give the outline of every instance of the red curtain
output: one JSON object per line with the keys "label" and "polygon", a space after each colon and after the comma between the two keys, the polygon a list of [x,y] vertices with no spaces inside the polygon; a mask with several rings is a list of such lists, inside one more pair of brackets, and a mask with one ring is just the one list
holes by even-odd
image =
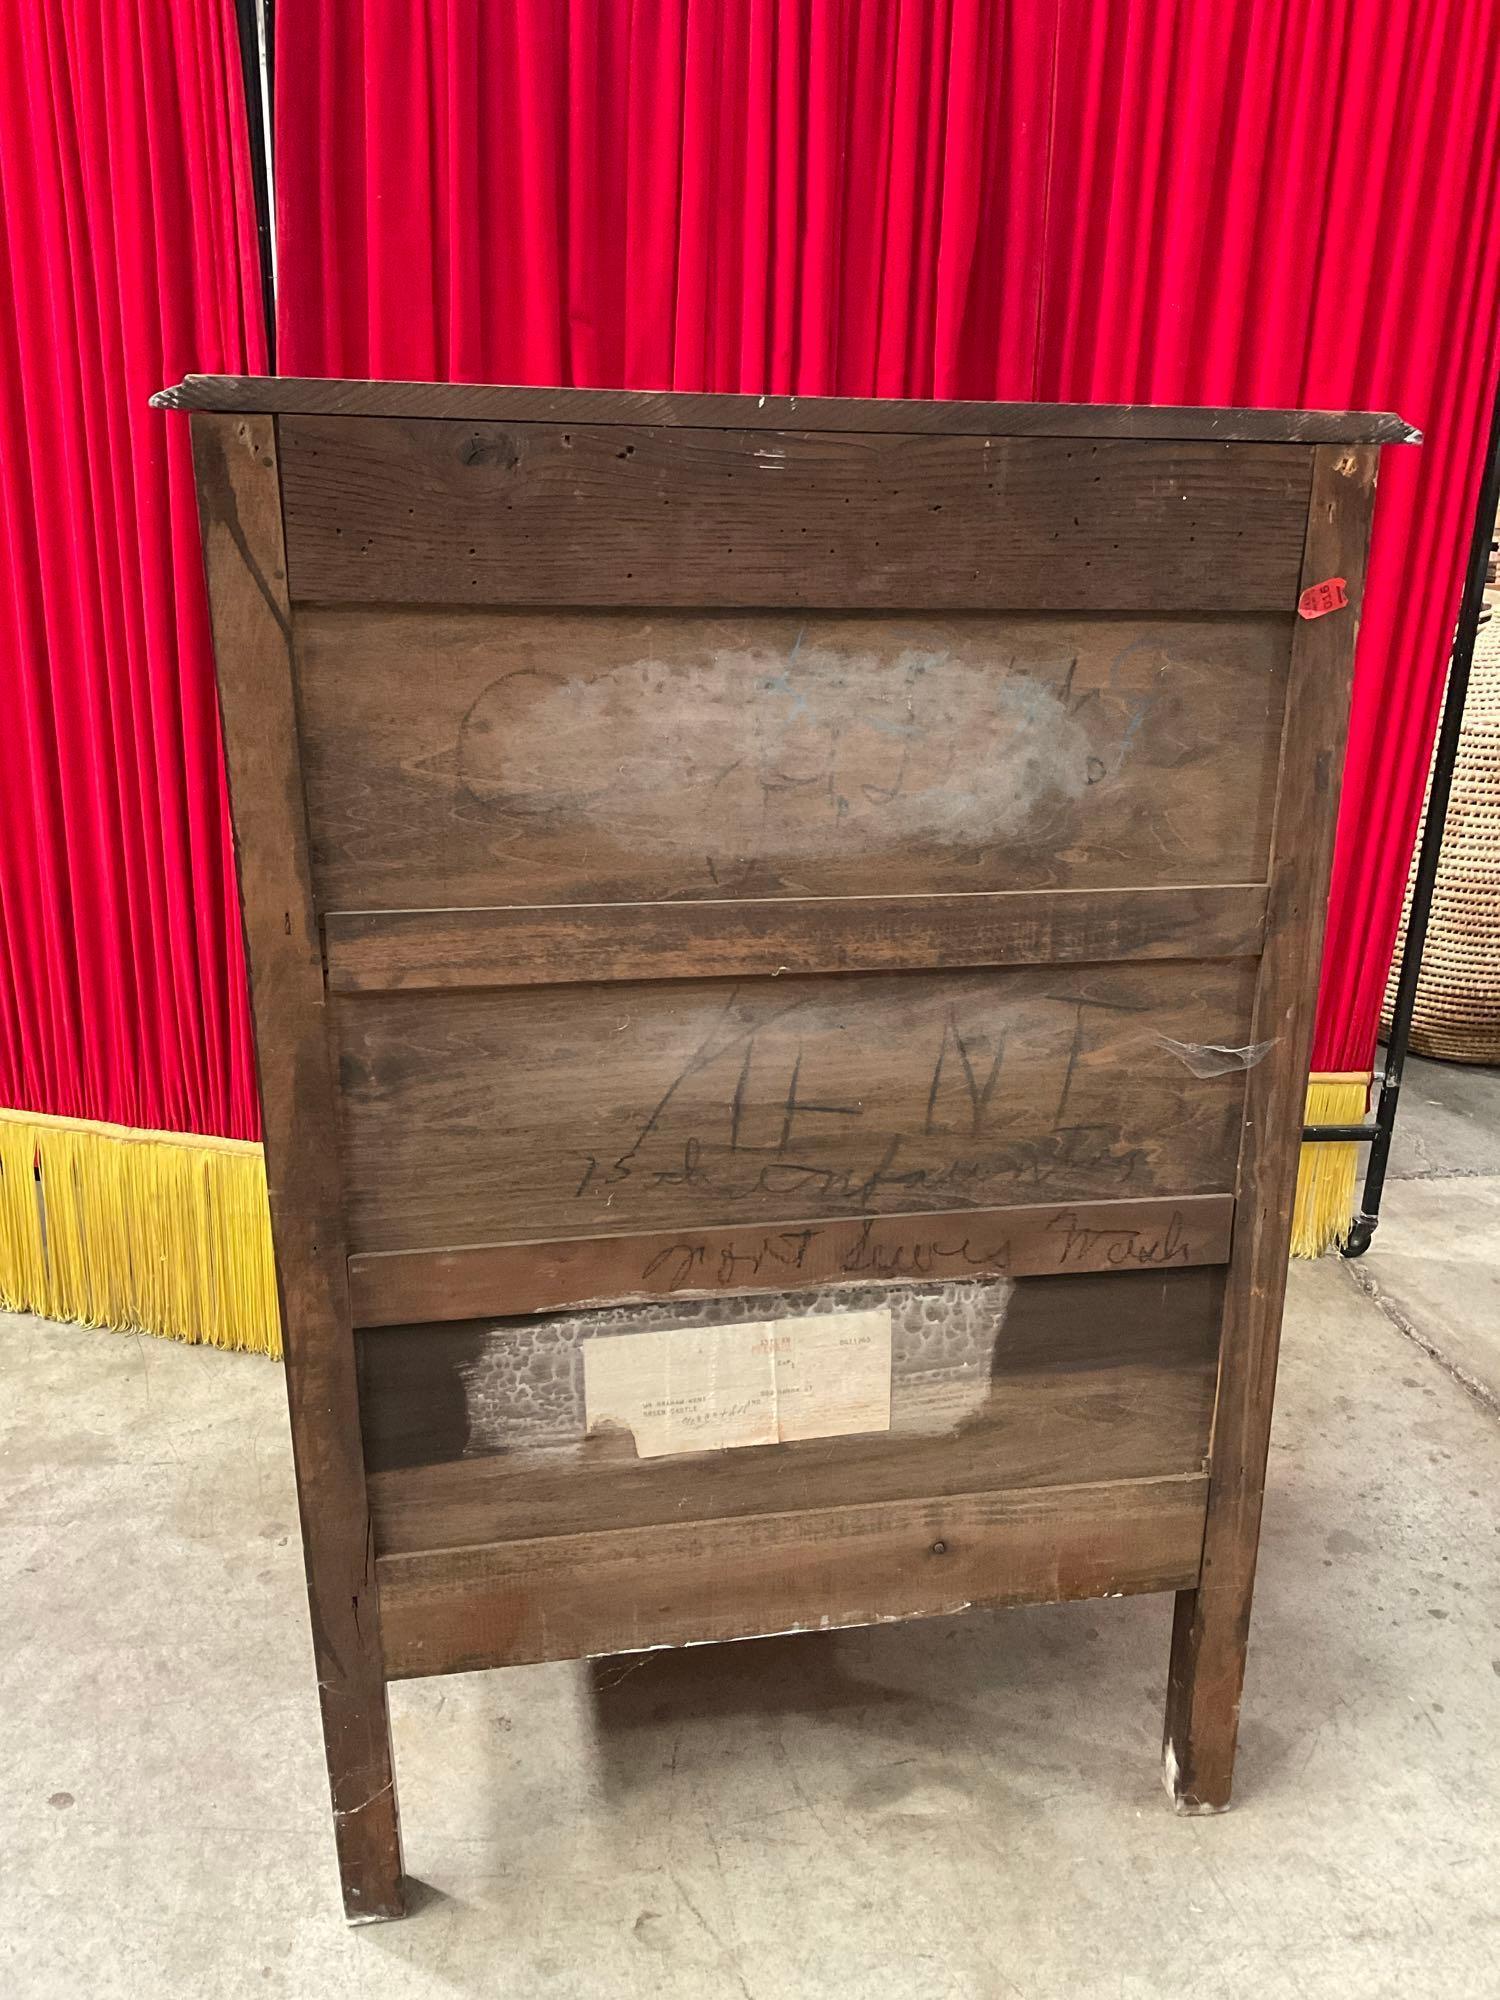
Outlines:
{"label": "red curtain", "polygon": [[[1428,432],[1422,452],[1389,453],[1367,607],[1316,1062],[1337,1070],[1367,1063],[1454,610],[1500,336],[1499,0],[725,0],[302,0],[277,10],[284,366],[311,372],[872,393],[1394,406]],[[185,427],[148,410],[149,392],[187,371],[263,368],[247,153],[231,0],[12,0],[0,10],[0,733],[0,1105],[253,1137],[253,1072]]]}
{"label": "red curtain", "polygon": [[5,0],[0,12],[0,736],[0,1106],[139,1125],[255,1137],[257,1125],[244,976],[196,515],[185,427],[149,410],[148,396],[189,369],[263,369],[265,353],[237,40],[231,0]]}
{"label": "red curtain", "polygon": [[1368,1067],[1451,632],[1500,352],[1500,4],[1492,0],[718,0],[305,0],[278,10],[277,118],[282,366],[291,373],[769,391],[1394,408],[1428,434],[1422,452],[1388,452],[1364,624],[1315,1066]]}

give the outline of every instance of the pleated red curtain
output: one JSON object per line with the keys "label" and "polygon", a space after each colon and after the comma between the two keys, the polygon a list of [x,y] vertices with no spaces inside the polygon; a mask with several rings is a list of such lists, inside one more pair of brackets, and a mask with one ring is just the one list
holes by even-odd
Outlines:
{"label": "pleated red curtain", "polygon": [[1364,624],[1315,1060],[1318,1069],[1368,1068],[1456,605],[1500,347],[1500,7],[1488,0],[783,0],[328,0],[278,9],[278,152],[282,367],[295,373],[765,391],[1393,407],[1428,434],[1424,451],[1388,454]]}
{"label": "pleated red curtain", "polygon": [[1062,0],[1053,130],[1054,164],[1035,389],[1042,399],[1222,403],[1394,409],[1424,431],[1423,448],[1385,453],[1363,621],[1312,1066],[1333,1073],[1370,1068],[1459,599],[1500,362],[1500,9],[1488,0],[1238,0],[1238,4]]}
{"label": "pleated red curtain", "polygon": [[263,369],[265,352],[237,39],[231,0],[8,0],[0,9],[0,925],[0,1107],[148,1127],[253,1137],[258,1133],[240,932],[192,477],[185,428],[148,409],[151,393],[189,369]]}
{"label": "pleated red curtain", "polygon": [[[1500,0],[729,0],[298,0],[277,10],[283,365],[298,372],[893,394],[1394,406],[1428,433],[1423,451],[1388,454],[1365,621],[1316,1060],[1326,1070],[1367,1066],[1439,693],[1500,346]],[[185,426],[148,410],[150,391],[189,370],[252,371],[265,365],[232,0],[13,0],[0,11],[0,1025],[0,1109],[247,1138],[256,1133],[251,1050]],[[27,1275],[64,1235],[57,1202],[38,1237],[30,1193],[33,1132],[12,1123],[0,1290],[118,1319],[96,1284],[43,1292]],[[142,1298],[174,1253],[142,1267],[124,1173],[75,1230],[82,1257],[120,1204],[119,1263]],[[204,1325],[237,1287],[218,1252],[172,1312],[130,1304],[146,1324]],[[196,1241],[198,1213],[181,1187],[176,1246]]]}
{"label": "pleated red curtain", "polygon": [[[278,10],[278,166],[284,367],[299,372],[874,394],[1387,406],[1426,429],[1425,450],[1388,455],[1364,629],[1315,1059],[1324,1071],[1368,1067],[1452,622],[1500,345],[1499,0],[586,0],[301,0]],[[148,409],[149,392],[189,371],[265,368],[233,0],[12,0],[0,10],[0,1199],[0,1293],[45,1309],[275,1346],[258,1161],[143,1146],[137,1128],[255,1138],[254,1077],[186,427]],[[110,1166],[52,1129],[59,1117],[128,1125]],[[35,1165],[46,1185],[46,1229],[31,1198]]]}

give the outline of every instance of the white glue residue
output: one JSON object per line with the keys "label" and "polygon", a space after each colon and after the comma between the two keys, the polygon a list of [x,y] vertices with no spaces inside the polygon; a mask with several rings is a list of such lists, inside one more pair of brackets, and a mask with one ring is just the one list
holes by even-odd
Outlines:
{"label": "white glue residue", "polygon": [[1003,840],[1043,841],[1088,789],[1116,773],[1151,697],[1074,690],[1069,660],[1023,662],[902,645],[886,652],[807,637],[803,630],[783,656],[766,647],[713,648],[689,658],[633,657],[590,678],[565,678],[528,666],[492,681],[464,717],[457,749],[457,776],[470,799],[513,815],[596,821],[645,852],[681,848],[687,828],[706,828],[716,855],[805,860],[837,848],[900,844],[980,846]]}

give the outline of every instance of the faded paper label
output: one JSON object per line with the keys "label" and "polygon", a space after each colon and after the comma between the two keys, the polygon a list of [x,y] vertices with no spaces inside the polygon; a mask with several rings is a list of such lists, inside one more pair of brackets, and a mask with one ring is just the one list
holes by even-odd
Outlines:
{"label": "faded paper label", "polygon": [[641,1458],[890,1430],[892,1319],[889,1308],[648,1332],[589,1340],[583,1349],[586,1420],[589,1432],[615,1427],[630,1430]]}

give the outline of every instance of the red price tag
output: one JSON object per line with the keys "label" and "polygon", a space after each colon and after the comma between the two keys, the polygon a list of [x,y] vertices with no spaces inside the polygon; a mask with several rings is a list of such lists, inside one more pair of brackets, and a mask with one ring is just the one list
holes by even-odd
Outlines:
{"label": "red price tag", "polygon": [[1305,619],[1314,619],[1346,607],[1348,603],[1346,580],[1341,577],[1333,577],[1304,590],[1299,597],[1298,614]]}

